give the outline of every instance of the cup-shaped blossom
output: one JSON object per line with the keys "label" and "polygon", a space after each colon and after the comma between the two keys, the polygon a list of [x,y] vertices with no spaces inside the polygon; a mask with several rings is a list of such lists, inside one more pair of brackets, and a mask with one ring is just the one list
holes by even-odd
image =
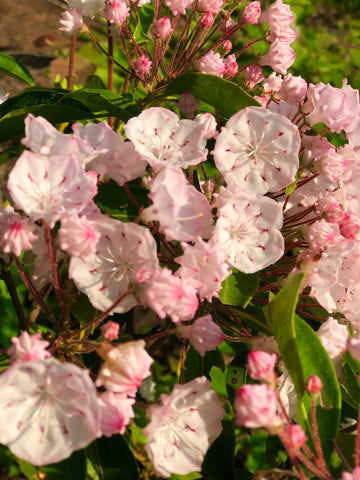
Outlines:
{"label": "cup-shaped blossom", "polygon": [[300,146],[300,135],[298,129],[285,116],[272,112],[261,107],[247,107],[231,117],[217,138],[213,153],[216,166],[221,171],[227,183],[231,181],[236,185],[263,194],[267,192],[276,192],[293,182],[299,166],[298,154]]}
{"label": "cup-shaped blossom", "polygon": [[180,120],[178,116],[173,112],[164,108],[158,107],[153,107],[145,110],[137,117],[131,118],[124,127],[127,138],[132,141],[137,151],[142,157],[148,161],[151,166],[158,170],[170,164],[184,169],[191,165],[196,165],[205,160],[207,156],[206,141],[205,133],[200,125],[191,120],[187,119]]}
{"label": "cup-shaped blossom", "polygon": [[11,340],[13,344],[7,351],[10,357],[10,363],[21,363],[39,359],[42,360],[52,355],[45,349],[49,346],[49,342],[45,340],[41,340],[41,334],[39,333],[32,335],[25,331],[23,331],[19,337],[12,337]]}
{"label": "cup-shaped blossom", "polygon": [[139,340],[137,341],[132,341],[120,344],[115,347],[107,344],[102,344],[97,351],[105,361],[100,370],[96,383],[97,386],[103,386],[113,392],[126,394],[131,396],[135,396],[138,388],[141,384],[144,378],[148,377],[151,373],[150,368],[153,360],[145,349],[145,341]]}
{"label": "cup-shaped blossom", "polygon": [[5,207],[0,209],[0,249],[5,253],[13,253],[18,256],[20,255],[22,251],[32,249],[33,243],[38,237],[34,232],[35,228],[35,224],[26,217],[19,215],[9,204]]}
{"label": "cup-shaped blossom", "polygon": [[[225,251],[226,261],[235,268],[245,273],[254,273],[277,261],[283,255],[284,247],[284,240],[280,231],[282,224],[282,206],[270,198],[257,194],[249,190],[239,189],[236,194],[226,199],[222,198],[221,205],[218,209],[218,219],[215,226],[213,237]],[[224,194],[229,189],[223,189]]]}
{"label": "cup-shaped blossom", "polygon": [[225,65],[223,60],[219,53],[215,53],[212,49],[206,54],[199,58],[194,60],[193,65],[194,69],[202,73],[219,76],[219,77],[223,77],[225,70]]}
{"label": "cup-shaped blossom", "polygon": [[275,354],[270,354],[266,352],[254,350],[248,354],[247,368],[250,376],[254,379],[260,380],[267,383],[274,383],[276,376],[274,369],[278,356]]}
{"label": "cup-shaped blossom", "polygon": [[101,435],[99,410],[95,386],[90,379],[88,371],[72,364],[59,362],[53,358],[48,358],[21,363],[16,363],[7,369],[0,377],[0,420],[2,427],[0,431],[0,443],[7,445],[16,456],[35,465],[44,465],[58,462],[70,456],[74,450],[82,449],[96,438]]}
{"label": "cup-shaped blossom", "polygon": [[70,256],[79,257],[85,262],[90,254],[95,252],[97,243],[100,237],[100,233],[96,231],[92,222],[85,217],[73,216],[68,218],[64,218],[61,222],[61,227],[59,231],[59,240],[61,249],[66,251]]}
{"label": "cup-shaped blossom", "polygon": [[251,385],[247,384],[242,386],[237,390],[234,405],[236,423],[241,426],[244,426],[248,428],[258,428],[263,427],[271,430],[282,425],[282,421],[278,414],[278,407],[276,397],[273,388],[263,384],[259,385]]}
{"label": "cup-shaped blossom", "polygon": [[261,14],[259,21],[267,23],[270,29],[272,30],[278,27],[282,28],[286,28],[291,24],[294,19],[294,15],[291,11],[289,5],[284,4],[282,0],[277,0],[272,4],[270,5],[269,9]]}
{"label": "cup-shaped blossom", "polygon": [[97,191],[96,185],[87,177],[83,168],[75,156],[69,155],[46,157],[25,150],[17,161],[9,176],[7,187],[16,205],[24,211],[32,220],[45,220],[52,228],[59,219],[80,213],[95,195]]}
{"label": "cup-shaped blossom", "polygon": [[207,351],[215,350],[217,346],[221,344],[225,338],[219,326],[213,322],[211,315],[207,315],[199,318],[191,325],[182,325],[178,326],[178,331],[181,336],[190,340],[195,350],[199,352],[201,356],[204,356]]}
{"label": "cup-shaped blossom", "polygon": [[160,398],[162,405],[149,407],[151,421],[142,432],[148,438],[148,443],[145,447],[155,468],[155,472],[158,476],[167,478],[173,473],[182,475],[201,470],[201,465],[206,452],[212,443],[220,434],[222,430],[221,421],[224,415],[224,411],[216,394],[211,388],[209,380],[204,377],[199,377],[183,385],[175,384],[171,395],[162,394]]}
{"label": "cup-shaped blossom", "polygon": [[257,24],[259,20],[259,17],[261,13],[261,7],[260,0],[259,2],[258,0],[247,3],[244,9],[241,20],[242,24]]}
{"label": "cup-shaped blossom", "polygon": [[156,242],[147,228],[131,223],[126,223],[105,217],[99,220],[96,224],[101,236],[97,243],[96,252],[89,255],[86,262],[79,258],[72,257],[69,269],[69,277],[73,279],[78,289],[87,295],[92,305],[102,311],[112,306],[120,297],[125,296],[112,312],[124,313],[139,303],[131,292],[131,285],[136,282],[138,270],[151,270],[157,267],[158,263]]}
{"label": "cup-shaped blossom", "polygon": [[68,35],[74,35],[78,34],[83,27],[83,18],[80,9],[76,8],[71,8],[70,10],[66,10],[60,15],[59,20],[60,25],[59,29]]}

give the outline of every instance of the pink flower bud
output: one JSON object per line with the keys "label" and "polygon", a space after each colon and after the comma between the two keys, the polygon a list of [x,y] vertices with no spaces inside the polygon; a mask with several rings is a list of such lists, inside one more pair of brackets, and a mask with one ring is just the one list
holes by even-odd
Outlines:
{"label": "pink flower bud", "polygon": [[294,18],[294,15],[291,11],[289,5],[283,4],[282,0],[276,0],[269,8],[267,12],[263,12],[260,17],[259,21],[267,23],[271,31],[277,28],[285,28],[289,26],[292,22]]}
{"label": "pink flower bud", "polygon": [[215,117],[210,113],[205,113],[201,114],[198,114],[194,119],[195,122],[200,124],[203,125],[205,132],[206,138],[208,139],[212,138],[216,138],[219,132],[217,130],[217,123]]}
{"label": "pink flower bud", "polygon": [[357,336],[353,338],[349,338],[347,342],[347,346],[351,354],[356,360],[360,362],[360,335],[358,334]]}
{"label": "pink flower bud", "polygon": [[106,19],[111,23],[117,25],[121,25],[126,19],[129,15],[129,8],[124,1],[114,0],[107,4],[104,8],[104,12],[103,14]]}
{"label": "pink flower bud", "polygon": [[276,395],[271,387],[262,384],[260,385],[244,385],[237,390],[234,405],[236,420],[236,424],[250,428],[258,428],[263,427],[271,429],[281,426],[282,421],[277,412],[278,408],[277,407]]}
{"label": "pink flower bud", "polygon": [[227,53],[231,51],[232,47],[232,44],[230,40],[226,40],[222,45],[222,47],[223,51]]}
{"label": "pink flower bud", "polygon": [[284,430],[284,434],[286,435],[287,439],[293,449],[299,448],[306,442],[307,438],[304,431],[303,430],[300,425],[296,424],[288,424],[290,425],[285,425]]}
{"label": "pink flower bud", "polygon": [[224,61],[223,60],[219,53],[216,53],[212,50],[198,59],[195,60],[193,65],[195,70],[202,73],[215,75],[220,77],[224,77],[223,76],[225,69]]}
{"label": "pink flower bud", "polygon": [[145,55],[141,55],[143,56],[137,58],[134,62],[134,69],[136,73],[143,75],[149,74],[149,73],[151,69],[152,63]]}
{"label": "pink flower bud", "polygon": [[164,39],[170,34],[171,34],[173,30],[170,19],[167,17],[163,17],[156,20],[154,21],[153,26],[153,30],[156,36],[160,37]]}
{"label": "pink flower bud", "polygon": [[308,393],[311,395],[316,395],[322,390],[323,386],[321,381],[319,377],[315,375],[313,375],[307,378],[306,387]]}
{"label": "pink flower bud", "polygon": [[189,92],[188,93],[187,91],[182,93],[180,100],[177,104],[177,107],[189,118],[193,118],[193,116],[199,105],[199,101]]}
{"label": "pink flower bud", "polygon": [[252,1],[254,2],[250,2],[245,6],[241,20],[241,21],[243,25],[248,24],[257,24],[261,13],[261,8],[260,1]]}
{"label": "pink flower bud", "polygon": [[356,467],[353,472],[354,473],[344,472],[342,476],[342,480],[360,480],[360,467]]}
{"label": "pink flower bud", "polygon": [[234,55],[230,55],[224,59],[224,64],[225,68],[224,72],[224,76],[230,78],[234,77],[238,72],[238,64],[237,64],[235,55],[233,54]]}
{"label": "pink flower bud", "polygon": [[274,369],[277,359],[277,354],[271,354],[261,351],[253,351],[249,353],[248,358],[247,367],[251,378],[263,381],[269,383],[273,383],[276,377]]}
{"label": "pink flower bud", "polygon": [[103,325],[100,328],[102,334],[104,338],[109,339],[107,340],[117,339],[119,334],[119,329],[120,327],[118,323],[112,321],[108,321]]}
{"label": "pink flower bud", "polygon": [[181,336],[188,339],[192,342],[194,348],[199,352],[201,356],[205,356],[206,351],[216,350],[214,349],[224,341],[224,335],[219,326],[212,321],[211,314],[197,319],[193,325],[186,326],[182,325],[177,328]]}
{"label": "pink flower bud", "polygon": [[264,79],[264,76],[262,72],[262,68],[259,65],[255,64],[251,64],[246,67],[243,71],[246,86],[250,89],[254,89],[256,84],[260,82]]}
{"label": "pink flower bud", "polygon": [[210,27],[214,22],[214,18],[212,13],[210,12],[206,12],[205,15],[202,16],[200,22],[206,27]]}

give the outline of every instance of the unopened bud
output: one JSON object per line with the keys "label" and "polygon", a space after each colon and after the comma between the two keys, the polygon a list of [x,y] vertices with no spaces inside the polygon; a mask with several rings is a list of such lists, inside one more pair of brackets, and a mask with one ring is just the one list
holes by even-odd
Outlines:
{"label": "unopened bud", "polygon": [[306,384],[306,388],[309,395],[315,395],[319,394],[323,387],[322,383],[319,377],[315,375],[311,375],[313,376],[308,377]]}

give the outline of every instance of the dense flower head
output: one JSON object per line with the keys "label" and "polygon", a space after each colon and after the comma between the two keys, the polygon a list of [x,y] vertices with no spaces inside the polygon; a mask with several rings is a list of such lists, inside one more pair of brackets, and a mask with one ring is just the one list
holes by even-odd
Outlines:
{"label": "dense flower head", "polygon": [[205,454],[212,443],[220,434],[222,430],[221,421],[224,415],[224,411],[216,394],[211,388],[209,380],[205,377],[199,377],[183,385],[175,384],[171,395],[160,395],[161,406],[152,406],[149,410],[151,421],[142,432],[149,439],[146,448],[158,476],[167,478],[173,473],[183,475],[196,471],[200,471]]}

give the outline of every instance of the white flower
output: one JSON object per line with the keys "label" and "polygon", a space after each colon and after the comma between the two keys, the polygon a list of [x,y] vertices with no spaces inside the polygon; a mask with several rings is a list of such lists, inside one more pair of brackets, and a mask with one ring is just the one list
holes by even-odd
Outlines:
{"label": "white flower", "polygon": [[154,465],[156,474],[162,477],[168,477],[173,473],[183,475],[196,471],[200,471],[205,454],[212,443],[220,434],[222,430],[221,421],[224,415],[224,411],[216,394],[211,388],[209,380],[204,377],[199,377],[183,385],[175,385],[171,395],[161,395],[162,406],[150,406],[151,420],[142,433],[148,437],[148,443],[145,447]]}
{"label": "white flower", "polygon": [[21,363],[17,363],[7,369],[0,377],[0,443],[7,445],[14,455],[35,465],[44,465],[58,462],[70,456],[73,451],[83,448],[96,438],[101,435],[99,410],[95,386],[90,379],[88,371],[68,363],[60,363],[53,358],[47,358]]}

